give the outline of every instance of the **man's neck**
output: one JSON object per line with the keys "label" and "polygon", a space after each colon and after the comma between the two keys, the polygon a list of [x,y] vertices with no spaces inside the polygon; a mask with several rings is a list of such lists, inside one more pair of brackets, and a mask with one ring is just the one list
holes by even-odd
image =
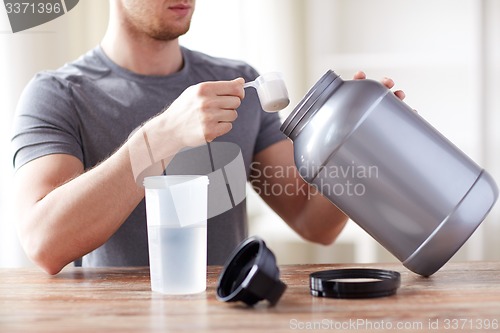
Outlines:
{"label": "man's neck", "polygon": [[117,29],[109,27],[101,43],[102,48],[108,57],[120,66],[138,74],[147,75],[168,75],[179,71],[183,65],[182,55],[178,40],[164,41],[155,40],[147,36],[133,36],[122,29]]}

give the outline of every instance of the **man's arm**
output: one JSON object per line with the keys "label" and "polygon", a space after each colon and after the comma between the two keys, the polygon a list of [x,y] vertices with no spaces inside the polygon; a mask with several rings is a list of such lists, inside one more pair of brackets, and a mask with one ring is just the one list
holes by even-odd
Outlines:
{"label": "man's arm", "polygon": [[230,81],[207,82],[189,88],[164,112],[149,121],[109,158],[86,173],[80,160],[74,156],[63,154],[54,154],[41,157],[27,163],[16,172],[14,186],[15,186],[16,216],[21,243],[29,258],[49,273],[56,274],[67,264],[102,245],[122,224],[145,195],[142,187],[137,186],[130,152],[138,150],[133,148],[135,142],[143,142],[146,134],[156,160],[171,158],[177,151],[186,146],[192,146],[211,140],[229,131],[237,115],[236,110],[244,96],[243,79]]}
{"label": "man's arm", "polygon": [[136,185],[131,169],[127,149],[124,147],[97,167],[83,174],[83,166],[80,160],[70,155],[57,154],[44,156],[26,164],[18,170],[15,176],[17,221],[21,242],[29,258],[49,273],[56,274],[68,263],[102,245],[119,227],[144,196],[144,191]]}
{"label": "man's arm", "polygon": [[295,231],[305,239],[326,245],[332,243],[340,233],[348,219],[345,214],[301,178],[295,166],[293,156],[293,146],[291,140],[282,140],[270,146],[257,154],[254,158],[254,162],[252,166],[251,183],[255,190],[272,209]]}

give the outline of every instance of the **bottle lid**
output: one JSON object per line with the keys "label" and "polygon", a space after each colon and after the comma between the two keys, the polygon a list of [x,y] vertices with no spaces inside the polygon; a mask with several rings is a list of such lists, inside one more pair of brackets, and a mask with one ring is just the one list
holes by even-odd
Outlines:
{"label": "bottle lid", "polygon": [[320,271],[310,274],[310,291],[311,295],[319,297],[340,298],[371,298],[387,296],[395,294],[400,285],[400,273],[395,271],[376,269],[353,268],[355,269],[343,269]]}
{"label": "bottle lid", "polygon": [[250,237],[238,246],[229,258],[224,267],[219,279],[217,290],[217,297],[220,301],[227,302],[232,302],[241,301],[250,306],[264,299],[268,300],[271,306],[275,305],[281,297],[287,287],[279,278],[279,272],[274,254],[266,246],[264,241],[257,237]]}

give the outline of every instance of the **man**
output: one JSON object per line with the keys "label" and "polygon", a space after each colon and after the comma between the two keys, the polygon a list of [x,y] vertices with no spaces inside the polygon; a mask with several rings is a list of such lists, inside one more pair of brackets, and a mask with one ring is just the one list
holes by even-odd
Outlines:
{"label": "man", "polygon": [[[149,142],[164,143],[155,153],[165,159],[183,148],[215,140],[237,143],[241,148],[248,178],[251,167],[285,169],[294,164],[292,146],[279,131],[279,116],[262,112],[254,95],[245,97],[243,83],[258,76],[252,68],[241,62],[215,58],[180,47],[178,37],[188,31],[196,0],[110,0],[110,16],[109,25],[101,44],[74,62],[56,71],[39,73],[26,88],[18,105],[13,138],[17,219],[20,238],[28,257],[50,274],[56,274],[67,264],[82,257],[84,266],[148,265],[147,240],[143,188],[137,185],[130,156],[131,146],[146,132]],[[325,244],[331,243],[343,228],[347,217],[319,194],[308,199],[304,192],[297,190],[295,195],[272,196],[260,191],[263,198],[289,225],[305,239]],[[246,235],[246,211],[244,202],[231,210],[212,219],[208,225],[208,264],[222,264],[232,250]],[[295,173],[265,180],[269,186],[305,186]],[[391,89],[393,82],[386,78],[383,83]],[[142,123],[142,130],[128,137]],[[363,79],[365,74],[359,72],[354,78]]]}

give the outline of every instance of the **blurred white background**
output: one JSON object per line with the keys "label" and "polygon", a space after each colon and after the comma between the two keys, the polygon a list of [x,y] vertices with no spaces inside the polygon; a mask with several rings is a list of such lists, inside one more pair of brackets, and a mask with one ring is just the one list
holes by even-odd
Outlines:
{"label": "blurred white background", "polygon": [[[364,70],[370,78],[391,77],[407,95],[406,102],[464,151],[500,181],[500,93],[500,2],[495,0],[198,0],[191,30],[181,41],[185,46],[214,55],[245,60],[261,72],[280,71],[284,73],[291,99],[290,107],[282,112],[283,118],[327,69],[332,69],[347,80],[358,70]],[[9,145],[11,120],[19,96],[24,86],[37,71],[57,68],[98,44],[106,28],[108,5],[105,0],[82,0],[72,11],[56,20],[25,32],[11,34],[4,7],[0,8],[0,268],[29,265],[18,243],[12,216],[11,188],[12,164]],[[297,236],[249,190],[250,232],[264,238],[276,255],[280,264],[314,262],[361,262],[394,261],[394,258],[351,222],[334,245],[328,247],[306,243]],[[453,260],[500,260],[500,209],[498,205]]]}

